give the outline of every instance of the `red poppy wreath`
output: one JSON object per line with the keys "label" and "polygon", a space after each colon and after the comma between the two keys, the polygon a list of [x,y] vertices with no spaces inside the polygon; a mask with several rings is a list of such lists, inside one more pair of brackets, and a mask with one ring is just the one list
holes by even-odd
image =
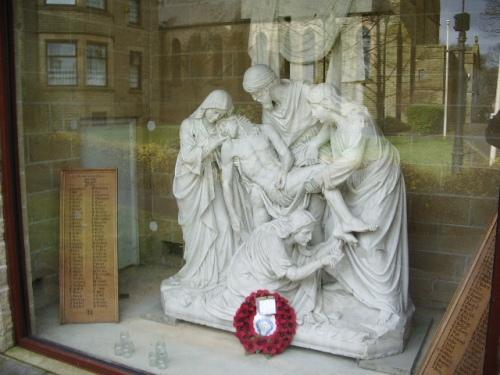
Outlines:
{"label": "red poppy wreath", "polygon": [[[261,353],[272,356],[283,352],[291,343],[295,334],[297,325],[295,312],[286,299],[278,293],[272,293],[266,290],[259,290],[249,295],[241,305],[234,316],[233,325],[236,330],[236,335],[245,349],[247,353]],[[262,316],[258,313],[257,304],[257,300],[267,299],[274,299],[275,305],[275,314]]]}

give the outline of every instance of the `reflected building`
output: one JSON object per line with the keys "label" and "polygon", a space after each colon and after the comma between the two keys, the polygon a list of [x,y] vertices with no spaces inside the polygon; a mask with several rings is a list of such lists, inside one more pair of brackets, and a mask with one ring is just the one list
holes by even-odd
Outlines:
{"label": "reflected building", "polygon": [[[280,77],[333,83],[345,97],[365,104],[382,127],[388,118],[406,122],[408,107],[417,104],[442,106],[444,99],[445,48],[439,43],[440,0],[360,0],[344,1],[318,0],[308,3],[301,0],[212,0],[201,2],[197,0],[16,0],[18,74],[19,128],[22,143],[21,164],[25,167],[27,226],[26,235],[36,307],[41,308],[57,299],[59,200],[59,174],[61,169],[118,165],[126,179],[121,185],[131,187],[120,194],[130,198],[122,207],[127,207],[127,220],[122,241],[132,245],[121,255],[122,267],[142,261],[160,262],[170,243],[182,243],[182,235],[177,222],[177,208],[171,189],[177,143],[177,127],[213,89],[224,88],[233,96],[237,112],[260,121],[260,108],[242,88],[243,73],[253,63],[268,63]],[[479,44],[467,48],[466,67],[468,75],[467,118],[471,117],[473,104],[478,94]],[[456,60],[452,52],[450,62],[450,104],[454,103]],[[150,160],[170,147],[157,165]],[[164,137],[171,137],[174,141],[164,142]],[[158,127],[145,127],[148,122]],[[126,158],[127,164],[118,164]]]}
{"label": "reflected building", "polygon": [[139,211],[144,211],[144,192],[145,180],[142,169],[137,166],[136,144],[144,137],[142,129],[149,118],[158,118],[159,99],[158,22],[157,2],[152,0],[115,1],[111,0],[24,0],[14,2],[16,17],[16,67],[20,148],[20,162],[25,172],[21,177],[27,188],[25,199],[26,248],[30,260],[29,264],[35,308],[43,308],[58,299],[59,177],[61,169],[107,167],[116,167],[119,171],[120,226],[124,226],[119,232],[120,268],[139,262]]}

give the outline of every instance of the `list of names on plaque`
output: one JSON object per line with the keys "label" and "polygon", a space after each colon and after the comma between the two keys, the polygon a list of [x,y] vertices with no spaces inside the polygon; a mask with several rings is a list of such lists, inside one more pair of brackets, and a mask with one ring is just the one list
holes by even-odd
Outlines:
{"label": "list of names on plaque", "polygon": [[109,169],[67,170],[61,172],[61,201],[60,246],[60,267],[61,319],[62,323],[93,322],[109,322],[118,320],[117,255],[117,171]]}
{"label": "list of names on plaque", "polygon": [[466,375],[481,374],[483,365],[487,326],[489,305],[491,290],[494,249],[497,218],[490,227],[486,239],[479,250],[473,263],[463,283],[453,299],[445,315],[433,341],[419,373],[424,374],[449,374]]}

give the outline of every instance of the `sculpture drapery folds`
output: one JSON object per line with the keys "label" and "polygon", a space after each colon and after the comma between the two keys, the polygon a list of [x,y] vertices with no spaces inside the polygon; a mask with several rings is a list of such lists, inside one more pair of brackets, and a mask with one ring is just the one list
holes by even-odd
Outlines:
{"label": "sculpture drapery folds", "polygon": [[277,78],[269,66],[255,65],[245,72],[243,86],[263,108],[263,124],[254,124],[244,117],[231,115],[232,106],[229,94],[220,90],[212,92],[194,114],[184,121],[181,127],[181,149],[177,161],[174,190],[179,206],[179,221],[183,229],[186,265],[173,277],[162,283],[162,304],[166,315],[230,330],[232,317],[245,296],[256,290],[265,289],[287,296],[296,311],[300,324],[294,344],[360,358],[388,355],[402,350],[413,309],[408,293],[408,249],[405,186],[400,169],[398,152],[380,132],[365,107],[340,97],[333,86],[326,84],[313,85]]}

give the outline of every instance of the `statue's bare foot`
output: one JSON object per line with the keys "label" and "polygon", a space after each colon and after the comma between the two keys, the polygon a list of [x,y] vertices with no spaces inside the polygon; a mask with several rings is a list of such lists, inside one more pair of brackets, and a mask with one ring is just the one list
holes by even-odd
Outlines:
{"label": "statue's bare foot", "polygon": [[392,317],[393,315],[393,313],[384,310],[380,310],[377,320],[377,324],[379,325],[383,325],[387,324]]}
{"label": "statue's bare foot", "polygon": [[361,220],[356,218],[354,218],[354,219],[342,225],[344,232],[372,232],[376,230],[377,230],[378,226],[373,224],[368,224]]}

